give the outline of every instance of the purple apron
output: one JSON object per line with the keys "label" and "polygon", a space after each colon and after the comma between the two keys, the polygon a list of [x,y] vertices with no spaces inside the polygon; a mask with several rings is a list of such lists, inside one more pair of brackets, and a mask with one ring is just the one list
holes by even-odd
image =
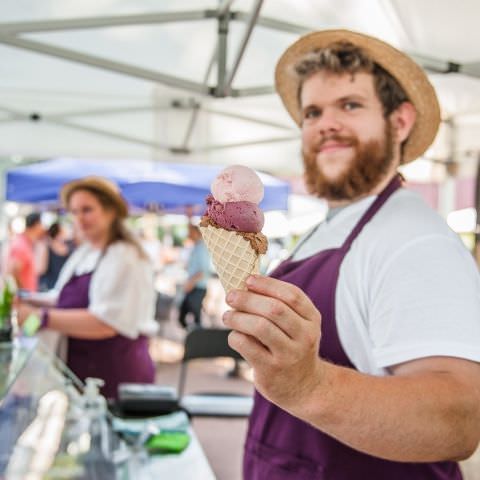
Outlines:
{"label": "purple apron", "polygon": [[[67,366],[83,381],[88,377],[95,377],[103,379],[106,383],[100,392],[108,398],[117,398],[117,385],[123,382],[146,383],[154,383],[155,369],[148,351],[148,339],[144,336],[140,336],[136,339],[130,339],[120,334],[110,338],[97,340],[88,340],[68,337],[68,343]],[[64,286],[60,293],[57,304],[57,308],[89,308],[89,287],[93,272],[80,275],[74,275]]]}
{"label": "purple apron", "polygon": [[[245,449],[243,472],[245,480],[351,480],[355,479],[386,480],[458,480],[462,478],[458,465],[453,462],[423,463],[407,463],[388,461],[354,450],[290,414],[273,404],[256,392],[254,406],[250,419]],[[335,295],[340,266],[356,237],[386,201],[401,185],[400,177],[395,177],[373,203],[359,221],[341,247],[324,251],[300,261],[285,260],[270,276],[297,285],[308,295],[322,314],[320,356],[330,362],[350,368],[355,368],[344,351],[338,335],[335,317]]]}

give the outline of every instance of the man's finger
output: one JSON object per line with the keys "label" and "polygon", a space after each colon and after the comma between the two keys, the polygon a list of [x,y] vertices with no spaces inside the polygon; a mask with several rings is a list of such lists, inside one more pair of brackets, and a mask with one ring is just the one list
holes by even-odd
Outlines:
{"label": "man's finger", "polygon": [[302,319],[287,305],[278,299],[259,294],[249,291],[232,291],[227,297],[227,303],[236,310],[268,319],[272,322],[290,338],[295,339],[299,337],[301,333],[302,323]]}
{"label": "man's finger", "polygon": [[285,349],[291,348],[291,338],[287,335],[272,322],[265,318],[260,316],[238,311],[229,311],[224,314],[223,319],[225,325],[232,329],[255,338],[271,352],[278,351],[285,351]]}
{"label": "man's finger", "polygon": [[295,312],[301,317],[307,320],[320,321],[320,315],[317,309],[308,296],[298,287],[290,283],[269,277],[258,275],[251,275],[246,281],[249,291],[255,292],[266,296],[275,298],[285,303]]}
{"label": "man's finger", "polygon": [[267,364],[271,358],[271,354],[264,345],[263,345],[256,339],[243,333],[233,330],[228,337],[228,343],[230,347],[238,352],[247,362],[250,366],[254,367],[259,364]]}

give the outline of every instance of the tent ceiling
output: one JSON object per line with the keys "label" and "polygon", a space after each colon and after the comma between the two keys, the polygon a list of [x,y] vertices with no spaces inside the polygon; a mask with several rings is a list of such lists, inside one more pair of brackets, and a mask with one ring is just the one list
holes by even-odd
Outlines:
{"label": "tent ceiling", "polygon": [[[378,36],[413,55],[432,72],[431,78],[439,93],[445,118],[462,131],[455,143],[448,136],[439,140],[430,155],[443,160],[451,157],[450,148],[460,160],[464,152],[480,150],[480,135],[475,131],[480,122],[480,55],[476,47],[480,42],[480,33],[476,24],[480,8],[477,0],[462,0],[462,8],[453,9],[450,0],[272,0],[176,1],[130,0],[43,0],[3,0],[0,27],[0,117],[0,155],[21,155],[38,158],[61,155],[162,158],[170,151],[172,161],[197,161],[213,163],[242,163],[273,172],[291,173],[300,172],[298,132],[271,91],[275,63],[280,54],[300,33],[319,28],[349,28]],[[469,128],[463,129],[463,116],[468,117]],[[452,69],[461,72],[444,74]]]}

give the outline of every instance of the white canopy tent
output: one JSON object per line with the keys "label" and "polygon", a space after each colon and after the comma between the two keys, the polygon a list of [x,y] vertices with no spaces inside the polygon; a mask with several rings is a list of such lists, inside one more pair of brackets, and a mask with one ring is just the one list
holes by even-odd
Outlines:
{"label": "white canopy tent", "polygon": [[477,27],[480,5],[477,0],[460,0],[454,4],[449,0],[211,0],[81,0],[3,0],[0,22],[0,145],[1,170],[19,162],[64,155],[81,157],[148,158],[178,162],[241,163],[276,174],[299,175],[301,171],[299,132],[273,93],[273,72],[276,61],[285,48],[301,34],[312,30],[332,28],[347,28],[375,35],[410,53],[428,70],[440,97],[444,122],[437,140],[424,159],[413,163],[406,171],[407,178],[441,182],[440,210],[446,215],[454,208],[455,187],[452,175],[476,177],[480,146],[480,31]]}
{"label": "white canopy tent", "polygon": [[301,33],[320,28],[349,28],[379,36],[415,56],[421,64],[433,72],[431,77],[440,95],[445,123],[442,136],[428,155],[438,160],[461,160],[464,168],[471,171],[476,165],[476,153],[480,148],[480,136],[476,133],[480,122],[480,32],[477,27],[480,4],[475,0],[461,0],[454,5],[450,0],[223,0],[152,1],[148,0],[42,0],[3,0],[0,27],[0,136],[0,155],[38,158],[61,155],[164,158],[166,152],[174,155],[177,161],[240,162],[273,172],[296,173],[300,171],[298,132],[272,92],[274,65],[281,52]]}

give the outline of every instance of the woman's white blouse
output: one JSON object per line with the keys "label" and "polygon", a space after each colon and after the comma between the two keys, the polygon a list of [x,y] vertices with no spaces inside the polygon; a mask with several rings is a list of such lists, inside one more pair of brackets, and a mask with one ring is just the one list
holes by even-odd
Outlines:
{"label": "woman's white blouse", "polygon": [[131,338],[136,338],[140,335],[154,335],[158,329],[158,325],[154,319],[155,297],[153,269],[148,260],[142,259],[138,254],[134,246],[122,241],[118,241],[108,247],[102,257],[100,250],[94,248],[89,244],[82,245],[72,254],[63,267],[56,285],[55,290],[59,293],[62,288],[73,275],[78,275],[94,271],[89,289],[89,303],[88,310],[100,320],[111,326],[124,336]]}

